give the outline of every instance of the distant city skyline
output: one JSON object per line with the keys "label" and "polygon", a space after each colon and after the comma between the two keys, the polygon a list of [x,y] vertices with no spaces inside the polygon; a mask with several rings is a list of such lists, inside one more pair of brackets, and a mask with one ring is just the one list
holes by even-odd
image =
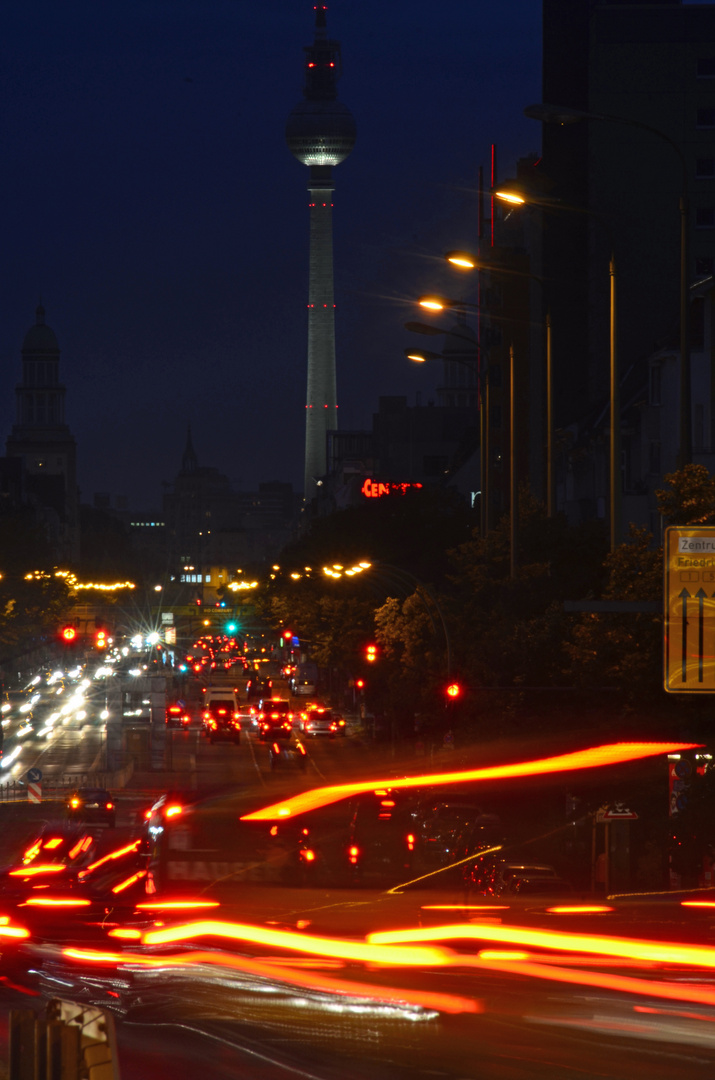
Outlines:
{"label": "distant city skyline", "polygon": [[[3,384],[0,426],[5,439],[13,423],[13,390],[20,377],[20,348],[40,297],[61,346],[68,422],[77,440],[78,480],[84,503],[98,490],[127,495],[135,507],[159,506],[163,482],[177,475],[189,421],[199,461],[220,468],[238,489],[253,490],[261,480],[287,480],[302,489],[308,232],[301,169],[284,146],[285,116],[302,88],[301,46],[307,39],[313,5],[299,0],[279,0],[259,6],[238,0],[151,2],[96,6],[76,0],[62,6],[33,1],[10,8],[1,45],[4,102],[2,132],[6,169],[3,208],[4,258],[0,264],[0,356]],[[358,121],[361,141],[340,172],[340,199],[335,211],[338,395],[341,428],[368,428],[380,394],[434,395],[435,377],[410,369],[402,354],[411,297],[444,281],[441,256],[445,249],[475,241],[477,170],[495,140],[505,176],[517,158],[538,146],[539,128],[522,116],[523,106],[540,98],[540,4],[525,0],[501,11],[458,0],[446,10],[427,3],[349,4],[339,0],[329,6],[330,35],[341,41],[346,72],[339,91]]]}

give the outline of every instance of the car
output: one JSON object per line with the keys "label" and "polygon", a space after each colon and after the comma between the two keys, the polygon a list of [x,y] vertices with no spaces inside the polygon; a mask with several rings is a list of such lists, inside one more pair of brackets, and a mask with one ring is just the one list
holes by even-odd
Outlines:
{"label": "car", "polygon": [[338,716],[329,708],[320,707],[304,712],[301,716],[300,726],[303,733],[314,737],[320,734],[325,734],[333,738],[336,734],[345,734],[345,722],[343,718]]}
{"label": "car", "polygon": [[292,738],[292,733],[283,731],[283,733],[273,733],[269,750],[271,770],[286,766],[294,766],[303,771],[307,768],[308,760],[307,752],[301,741]]}
{"label": "car", "polygon": [[241,724],[238,711],[231,701],[219,698],[211,700],[205,703],[203,712],[204,730],[211,743],[222,740],[227,740],[236,744],[240,744]]}
{"label": "car", "polygon": [[286,731],[291,732],[293,728],[293,715],[289,700],[274,698],[264,698],[259,702],[258,719],[260,738],[265,740],[271,737],[273,732],[280,731]]}
{"label": "car", "polygon": [[573,894],[573,887],[567,880],[555,875],[541,875],[531,874],[523,877],[513,877],[509,882],[505,891],[504,895],[532,896],[543,896],[554,897]]}
{"label": "car", "polygon": [[249,730],[258,731],[259,727],[258,710],[256,706],[249,704],[245,704],[238,707],[238,715],[241,722],[242,730]]}
{"label": "car", "polygon": [[91,824],[95,823],[114,827],[116,822],[116,805],[113,798],[109,792],[101,788],[78,788],[69,794],[64,802],[68,819]]}
{"label": "car", "polygon": [[166,705],[165,716],[165,721],[168,728],[180,728],[184,729],[188,728],[191,722],[191,712],[183,701]]}
{"label": "car", "polygon": [[558,891],[558,882],[562,880],[557,874],[555,868],[547,864],[536,863],[519,860],[510,861],[489,856],[477,858],[473,864],[468,864],[465,868],[465,884],[468,889],[487,896],[500,896],[513,890],[513,882],[536,879],[541,881],[545,879],[555,883],[555,891]]}

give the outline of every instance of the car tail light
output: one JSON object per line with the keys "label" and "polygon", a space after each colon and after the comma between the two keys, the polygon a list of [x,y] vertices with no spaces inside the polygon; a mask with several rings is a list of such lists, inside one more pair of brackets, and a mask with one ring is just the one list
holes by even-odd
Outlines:
{"label": "car tail light", "polygon": [[176,816],[182,813],[183,807],[179,804],[172,804],[165,808],[165,817],[167,818]]}
{"label": "car tail light", "polygon": [[336,731],[337,729],[337,725],[334,721],[332,724],[331,722],[330,729],[332,731]]}
{"label": "car tail light", "polygon": [[280,719],[280,714],[275,712],[270,714],[272,720],[273,719]]}
{"label": "car tail light", "polygon": [[81,804],[81,803],[80,799],[76,798],[72,798],[70,801],[70,806],[73,808],[78,808]]}
{"label": "car tail light", "polygon": [[356,864],[358,860],[360,852],[358,846],[351,846],[348,850],[349,861],[353,864]]}
{"label": "car tail light", "polygon": [[152,815],[152,810],[150,809],[146,811],[145,812],[144,816],[147,821],[151,819]]}
{"label": "car tail light", "polygon": [[109,809],[113,809],[114,807],[114,805],[111,801],[106,803],[106,808]]}
{"label": "car tail light", "polygon": [[170,706],[168,710],[168,712],[172,714],[172,715],[176,715],[181,713],[181,709],[177,706]]}
{"label": "car tail light", "polygon": [[292,725],[288,722],[283,722],[282,727],[286,730],[290,730]]}
{"label": "car tail light", "polygon": [[44,848],[49,849],[53,849],[59,846],[63,843],[63,839],[55,837],[46,841],[43,846]]}
{"label": "car tail light", "polygon": [[310,849],[305,849],[300,852],[300,857],[303,861],[307,862],[311,862],[315,860],[316,856],[315,852]]}
{"label": "car tail light", "polygon": [[276,743],[274,741],[273,748],[272,746],[273,751],[276,755],[280,754],[280,746]]}
{"label": "car tail light", "polygon": [[207,710],[205,710],[203,716],[204,714],[204,719],[209,719],[210,717],[210,712]]}
{"label": "car tail light", "polygon": [[222,716],[227,714],[227,710],[225,709],[219,709],[217,710],[218,714]]}

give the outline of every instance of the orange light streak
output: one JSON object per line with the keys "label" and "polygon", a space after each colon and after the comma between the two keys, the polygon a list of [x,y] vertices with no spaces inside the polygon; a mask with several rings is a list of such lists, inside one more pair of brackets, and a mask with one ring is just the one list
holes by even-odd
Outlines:
{"label": "orange light streak", "polygon": [[194,939],[198,937],[211,936],[287,949],[324,956],[338,957],[342,959],[400,966],[439,966],[447,963],[447,953],[442,949],[430,947],[413,948],[391,947],[383,945],[274,930],[258,926],[208,920],[204,920],[155,931],[147,931],[141,940],[147,945],[164,944]]}
{"label": "orange light streak", "polygon": [[142,840],[138,839],[125,847],[118,849],[95,861],[79,874],[81,878],[85,877],[91,871],[111,860],[117,859],[124,855],[137,850]]}
{"label": "orange light streak", "polygon": [[542,775],[600,767],[696,748],[699,744],[632,742],[605,745],[547,758],[512,764],[437,774],[425,774],[389,780],[370,780],[339,785],[330,785],[298,794],[283,802],[276,803],[242,816],[240,820],[273,820],[292,816],[325,806],[352,796],[385,788],[393,790],[420,787],[425,785],[438,786],[459,783]]}
{"label": "orange light streak", "polygon": [[91,901],[87,899],[68,899],[44,897],[33,897],[24,902],[23,906],[68,907],[82,907],[89,906]]}
{"label": "orange light streak", "polygon": [[9,872],[9,876],[15,876],[26,877],[43,873],[58,873],[65,870],[65,865],[49,864],[44,865],[39,865]]}
{"label": "orange light streak", "polygon": [[30,933],[26,928],[4,925],[0,927],[0,938],[25,939],[30,937]]}
{"label": "orange light streak", "polygon": [[613,907],[605,905],[564,905],[551,907],[546,909],[547,913],[565,914],[572,913],[576,914],[585,913],[609,913],[615,911]]}
{"label": "orange light streak", "polygon": [[121,892],[146,876],[147,870],[141,870],[126,879],[114,887],[112,889],[112,893],[117,894]]}
{"label": "orange light streak", "polygon": [[671,942],[665,943],[653,941],[532,929],[493,924],[471,923],[429,928],[418,928],[409,930],[378,932],[367,935],[367,941],[376,944],[399,944],[471,939],[504,942],[516,945],[609,956],[617,956],[666,964],[689,965],[715,969],[715,948]]}
{"label": "orange light streak", "polygon": [[174,901],[164,901],[142,902],[136,904],[136,910],[185,910],[207,908],[214,908],[220,906],[220,902],[214,901],[188,900],[178,900]]}
{"label": "orange light streak", "polygon": [[681,901],[681,906],[695,908],[715,908],[715,901],[684,900],[686,901]]}
{"label": "orange light streak", "polygon": [[48,850],[55,849],[63,843],[63,838],[52,838],[44,843],[43,847]]}
{"label": "orange light streak", "polygon": [[183,812],[183,807],[178,804],[173,804],[166,808],[165,813],[165,817],[168,818],[179,815]]}
{"label": "orange light streak", "polygon": [[116,928],[108,931],[108,936],[121,939],[134,940],[139,940],[141,937],[141,931],[137,929],[127,928]]}
{"label": "orange light streak", "polygon": [[487,904],[481,905],[459,904],[436,904],[432,905],[421,905],[421,910],[449,910],[472,911],[493,911],[508,910],[509,905],[503,905]]}

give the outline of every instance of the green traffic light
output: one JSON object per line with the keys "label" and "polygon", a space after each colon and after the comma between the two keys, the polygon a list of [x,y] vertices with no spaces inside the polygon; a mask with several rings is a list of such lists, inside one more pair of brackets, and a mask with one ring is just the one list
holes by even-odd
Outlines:
{"label": "green traffic light", "polygon": [[231,634],[234,634],[238,628],[236,623],[232,622],[226,624],[226,631]]}

